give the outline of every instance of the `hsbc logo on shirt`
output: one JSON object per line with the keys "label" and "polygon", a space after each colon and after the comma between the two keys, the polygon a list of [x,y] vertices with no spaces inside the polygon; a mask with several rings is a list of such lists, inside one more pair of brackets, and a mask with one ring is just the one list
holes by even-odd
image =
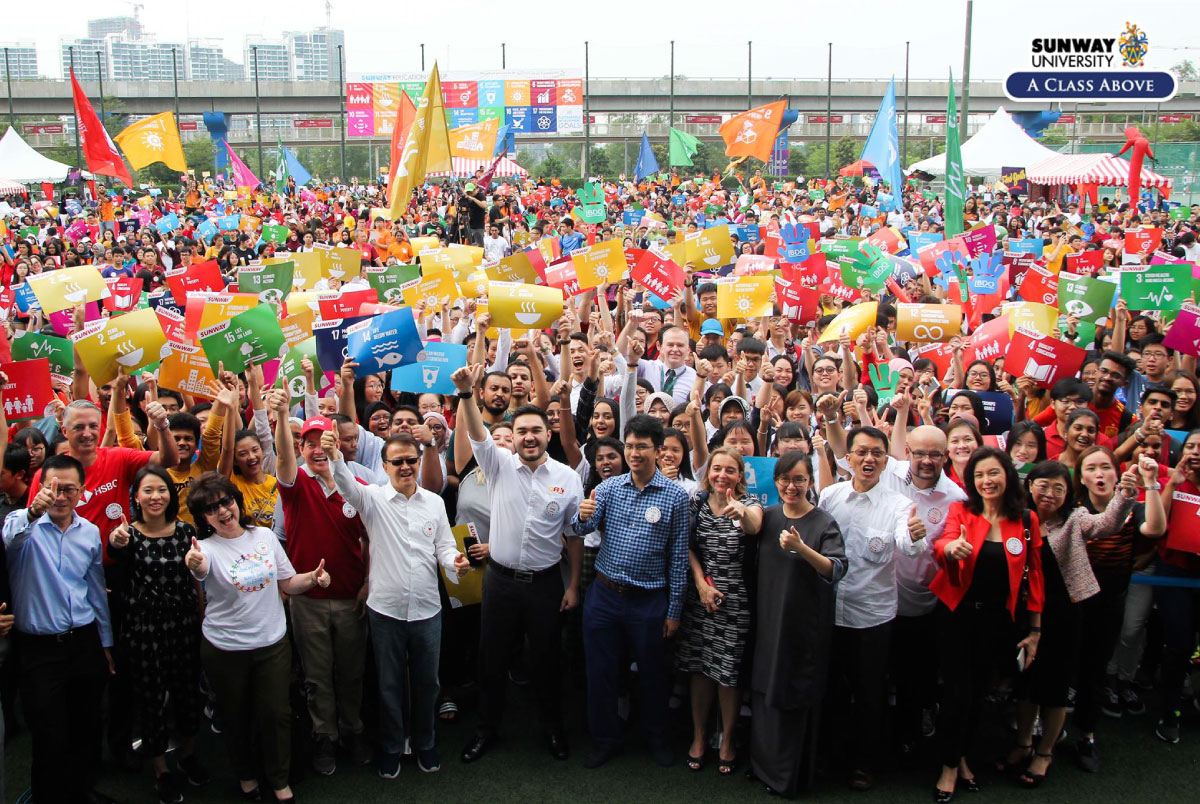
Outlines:
{"label": "hsbc logo on shirt", "polygon": [[102,495],[116,489],[119,482],[115,479],[100,486],[93,490],[84,490],[79,503],[76,508],[85,506],[95,495]]}

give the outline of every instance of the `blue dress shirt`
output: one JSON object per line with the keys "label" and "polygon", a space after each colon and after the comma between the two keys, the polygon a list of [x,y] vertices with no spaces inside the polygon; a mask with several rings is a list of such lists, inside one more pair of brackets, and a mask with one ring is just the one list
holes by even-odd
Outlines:
{"label": "blue dress shirt", "polygon": [[11,512],[3,524],[3,535],[12,590],[12,604],[16,631],[33,635],[55,635],[93,623],[97,624],[103,648],[112,647],[113,641],[102,560],[102,549],[98,527],[74,512],[71,524],[63,531],[45,514],[31,522],[28,508]]}
{"label": "blue dress shirt", "polygon": [[628,473],[603,481],[595,490],[596,511],[590,519],[582,521],[577,513],[573,521],[575,531],[580,537],[595,530],[602,531],[602,539],[595,565],[597,571],[616,583],[650,589],[667,589],[669,594],[668,619],[679,621],[681,616],[687,582],[689,539],[692,524],[689,498],[682,486],[670,480],[657,470],[644,489],[639,490]]}

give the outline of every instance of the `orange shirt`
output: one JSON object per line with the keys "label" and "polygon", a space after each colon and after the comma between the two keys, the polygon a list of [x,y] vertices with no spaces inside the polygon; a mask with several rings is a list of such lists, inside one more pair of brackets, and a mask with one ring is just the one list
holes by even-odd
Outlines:
{"label": "orange shirt", "polygon": [[410,263],[413,257],[413,253],[411,243],[407,241],[400,241],[393,238],[393,242],[387,248],[386,252],[388,256],[395,256],[403,263]]}

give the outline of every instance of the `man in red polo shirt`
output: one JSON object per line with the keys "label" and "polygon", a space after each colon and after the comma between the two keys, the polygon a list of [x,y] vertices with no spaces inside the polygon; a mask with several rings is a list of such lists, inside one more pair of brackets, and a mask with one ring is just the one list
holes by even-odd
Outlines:
{"label": "man in red polo shirt", "polygon": [[364,735],[361,714],[363,676],[366,658],[367,630],[363,607],[366,597],[366,530],[356,510],[336,491],[328,459],[320,445],[321,433],[336,432],[333,420],[320,416],[308,419],[301,428],[300,458],[305,462],[298,468],[288,418],[289,393],[282,390],[271,391],[269,403],[276,413],[276,474],[284,515],[286,551],[294,567],[314,570],[322,558],[334,580],[327,589],[315,589],[308,595],[289,598],[295,640],[310,690],[307,702],[313,725],[314,747],[312,764],[315,771],[328,776],[336,770],[336,745],[340,735],[357,765],[371,762],[372,750]]}

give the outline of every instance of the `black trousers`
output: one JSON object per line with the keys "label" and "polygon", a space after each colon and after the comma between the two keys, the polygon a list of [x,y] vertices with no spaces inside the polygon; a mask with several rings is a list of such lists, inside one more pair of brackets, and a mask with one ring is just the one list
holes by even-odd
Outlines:
{"label": "black trousers", "polygon": [[546,730],[562,730],[562,709],[560,668],[562,617],[560,610],[564,589],[559,569],[537,575],[530,582],[503,575],[490,564],[484,578],[481,611],[480,663],[481,669],[480,731],[489,735],[497,732],[503,719],[508,671],[514,656],[528,640],[532,656],[537,657],[531,668],[531,679],[538,701],[541,721]]}
{"label": "black trousers", "polygon": [[1004,656],[1014,669],[1017,653],[1013,624],[1007,609],[1002,606],[980,606],[964,599],[953,612],[940,601],[935,611],[938,657],[944,688],[937,729],[937,742],[941,765],[955,768],[963,758],[970,753],[978,730],[978,722],[984,696]]}
{"label": "black trousers", "polygon": [[912,746],[919,736],[922,710],[933,706],[937,701],[937,645],[935,637],[935,613],[931,612],[916,616],[899,616],[894,620],[892,642],[904,649],[891,651],[890,662],[890,673],[896,689],[896,739]]}
{"label": "black trousers", "polygon": [[[853,723],[853,739],[847,746],[846,756],[851,759],[855,770],[873,770],[879,767],[882,757],[881,746],[886,695],[885,685],[893,620],[880,625],[861,629],[834,627],[831,660],[832,673],[830,688],[835,700],[827,711],[846,711],[846,701],[853,696],[853,716],[842,723]],[[836,737],[839,744],[847,743],[839,733]]]}
{"label": "black trousers", "polygon": [[37,804],[74,804],[83,800],[95,781],[99,770],[102,734],[101,700],[108,677],[108,665],[101,645],[97,626],[93,622],[61,637],[37,636],[17,633],[20,665],[20,691],[26,720],[32,735],[32,794]]}
{"label": "black trousers", "polygon": [[1108,665],[1119,639],[1124,617],[1125,601],[1131,575],[1129,570],[1098,567],[1094,570],[1102,591],[1080,604],[1082,615],[1082,633],[1079,651],[1076,708],[1071,721],[1082,732],[1094,732],[1097,727]]}

